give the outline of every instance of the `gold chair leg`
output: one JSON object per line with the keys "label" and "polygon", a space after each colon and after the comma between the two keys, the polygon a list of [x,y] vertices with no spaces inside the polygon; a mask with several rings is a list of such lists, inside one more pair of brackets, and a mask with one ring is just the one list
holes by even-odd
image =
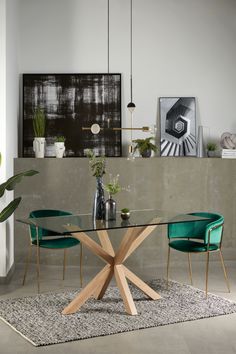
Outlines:
{"label": "gold chair leg", "polygon": [[66,267],[66,263],[67,249],[64,249],[64,253],[63,268],[63,282],[65,279],[65,273]]}
{"label": "gold chair leg", "polygon": [[188,258],[189,272],[191,285],[193,285],[192,270],[191,259],[191,255],[192,254],[188,253]]}
{"label": "gold chair leg", "polygon": [[38,293],[40,293],[40,248],[38,244],[37,245],[37,281]]}
{"label": "gold chair leg", "polygon": [[221,249],[220,248],[219,252],[222,266],[223,270],[226,283],[229,293],[230,293],[230,286],[226,270],[223,257]]}
{"label": "gold chair leg", "polygon": [[209,264],[209,252],[207,252],[207,256],[206,267],[206,291],[205,289],[206,293],[206,299],[208,295],[208,278]]}
{"label": "gold chair leg", "polygon": [[170,248],[168,245],[168,251],[167,266],[167,288],[168,290],[169,280],[169,271],[170,257]]}
{"label": "gold chair leg", "polygon": [[83,285],[83,272],[82,265],[83,261],[82,263],[83,257],[83,247],[81,242],[80,245],[80,285],[82,289]]}
{"label": "gold chair leg", "polygon": [[30,243],[29,247],[28,254],[26,258],[25,269],[23,280],[22,284],[24,287],[25,283],[27,274],[30,261],[31,261],[32,250],[32,246]]}

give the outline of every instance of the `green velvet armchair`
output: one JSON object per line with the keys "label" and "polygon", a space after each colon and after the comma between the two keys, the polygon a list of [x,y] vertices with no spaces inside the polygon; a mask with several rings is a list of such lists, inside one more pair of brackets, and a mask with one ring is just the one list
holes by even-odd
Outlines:
{"label": "green velvet armchair", "polygon": [[[28,270],[28,266],[31,259],[32,250],[32,246],[37,246],[37,275],[38,293],[40,290],[40,248],[49,249],[64,249],[63,274],[63,280],[65,279],[66,261],[66,253],[67,249],[76,246],[80,244],[80,282],[81,288],[83,284],[82,269],[82,245],[79,240],[72,237],[65,236],[59,235],[56,233],[42,228],[38,228],[38,230],[35,226],[31,225],[29,226],[30,242],[28,256],[27,256],[24,275],[23,282],[23,286],[25,283]],[[70,212],[58,210],[46,209],[42,209],[40,210],[36,210],[31,212],[29,216],[31,218],[53,217],[57,216],[61,216],[72,215]]]}
{"label": "green velvet armchair", "polygon": [[206,253],[206,282],[205,289],[207,298],[208,286],[209,255],[213,252],[219,252],[221,262],[228,291],[230,292],[230,288],[226,270],[221,249],[222,247],[222,242],[224,223],[224,217],[221,215],[216,213],[198,212],[190,214],[193,215],[209,218],[208,220],[197,221],[186,223],[176,223],[168,225],[168,237],[169,245],[168,250],[167,273],[167,283],[168,285],[170,258],[170,250],[171,248],[188,254],[189,271],[190,275],[191,284],[193,284],[192,277],[191,254],[194,253]]}

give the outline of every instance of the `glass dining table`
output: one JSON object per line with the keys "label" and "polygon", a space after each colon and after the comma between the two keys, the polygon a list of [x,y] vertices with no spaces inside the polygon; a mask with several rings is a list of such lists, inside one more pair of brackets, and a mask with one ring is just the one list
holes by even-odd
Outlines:
{"label": "glass dining table", "polygon": [[[85,287],[81,289],[76,297],[63,309],[62,314],[66,315],[74,313],[80,309],[89,298],[94,297],[99,300],[103,298],[111,280],[114,277],[121,296],[123,300],[126,312],[131,315],[137,315],[137,311],[127,280],[128,280],[141,290],[152,300],[157,300],[162,297],[123,264],[127,259],[159,225],[166,225],[176,223],[185,223],[201,221],[207,219],[202,217],[196,216],[189,214],[180,214],[157,210],[132,210],[129,220],[122,220],[118,213],[115,221],[94,220],[90,214],[47,217],[37,218],[17,219],[17,221],[30,225],[34,225],[36,229],[41,228],[55,232],[64,237],[68,236],[76,238],[96,256],[100,257],[106,264],[98,273]],[[109,237],[109,230],[125,229],[122,237],[119,236],[120,242],[116,253]],[[93,238],[90,233],[96,231],[98,238],[96,242]],[[40,241],[37,235],[37,245],[39,245]]]}

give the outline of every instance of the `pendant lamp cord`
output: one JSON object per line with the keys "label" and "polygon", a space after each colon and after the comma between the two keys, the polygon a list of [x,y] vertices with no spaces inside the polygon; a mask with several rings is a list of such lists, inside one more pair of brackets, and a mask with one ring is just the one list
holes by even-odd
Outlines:
{"label": "pendant lamp cord", "polygon": [[132,40],[133,42],[132,36],[133,38],[132,31],[133,31],[132,20],[133,16],[132,15],[132,0],[130,0],[130,82],[131,98],[131,102],[133,102],[133,92],[132,75],[133,77],[132,72],[132,51],[133,45]]}
{"label": "pendant lamp cord", "polygon": [[107,17],[107,50],[108,48],[107,53],[107,59],[108,71],[108,75],[110,71],[110,56],[109,58],[110,54],[110,1],[108,0],[107,3],[107,12],[108,10]]}
{"label": "pendant lamp cord", "polygon": [[110,109],[109,105],[110,95],[110,74],[109,76],[110,70],[110,0],[107,0],[107,62],[108,80],[108,91],[107,104],[108,122],[108,128],[110,125],[110,113],[109,109]]}

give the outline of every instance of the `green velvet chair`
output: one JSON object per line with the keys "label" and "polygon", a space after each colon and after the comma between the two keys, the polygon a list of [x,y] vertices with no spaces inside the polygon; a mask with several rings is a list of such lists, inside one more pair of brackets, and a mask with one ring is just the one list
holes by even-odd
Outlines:
{"label": "green velvet chair", "polygon": [[[76,246],[80,244],[80,282],[81,288],[83,284],[82,269],[82,245],[79,240],[72,237],[65,236],[59,235],[56,233],[42,228],[38,228],[38,233],[37,228],[31,225],[30,227],[29,225],[30,242],[28,255],[26,261],[24,276],[23,281],[23,286],[25,283],[28,270],[28,266],[31,259],[32,250],[32,246],[36,246],[37,250],[37,273],[38,293],[40,290],[40,248],[49,249],[64,249],[63,275],[63,280],[65,279],[66,261],[66,254],[67,249]],[[31,218],[52,217],[57,216],[61,216],[72,215],[70,212],[58,210],[46,209],[36,210],[31,212],[29,216]]]}
{"label": "green velvet chair", "polygon": [[192,278],[191,254],[202,253],[206,253],[206,297],[208,290],[208,281],[209,259],[210,252],[219,252],[222,266],[228,290],[230,293],[230,288],[222,253],[221,249],[222,245],[222,241],[224,224],[224,218],[221,214],[202,212],[198,212],[189,214],[209,218],[212,220],[197,221],[185,223],[176,223],[168,225],[168,238],[169,242],[167,268],[167,285],[168,283],[169,275],[170,253],[171,248],[188,254],[189,271],[191,283],[193,285]]}

